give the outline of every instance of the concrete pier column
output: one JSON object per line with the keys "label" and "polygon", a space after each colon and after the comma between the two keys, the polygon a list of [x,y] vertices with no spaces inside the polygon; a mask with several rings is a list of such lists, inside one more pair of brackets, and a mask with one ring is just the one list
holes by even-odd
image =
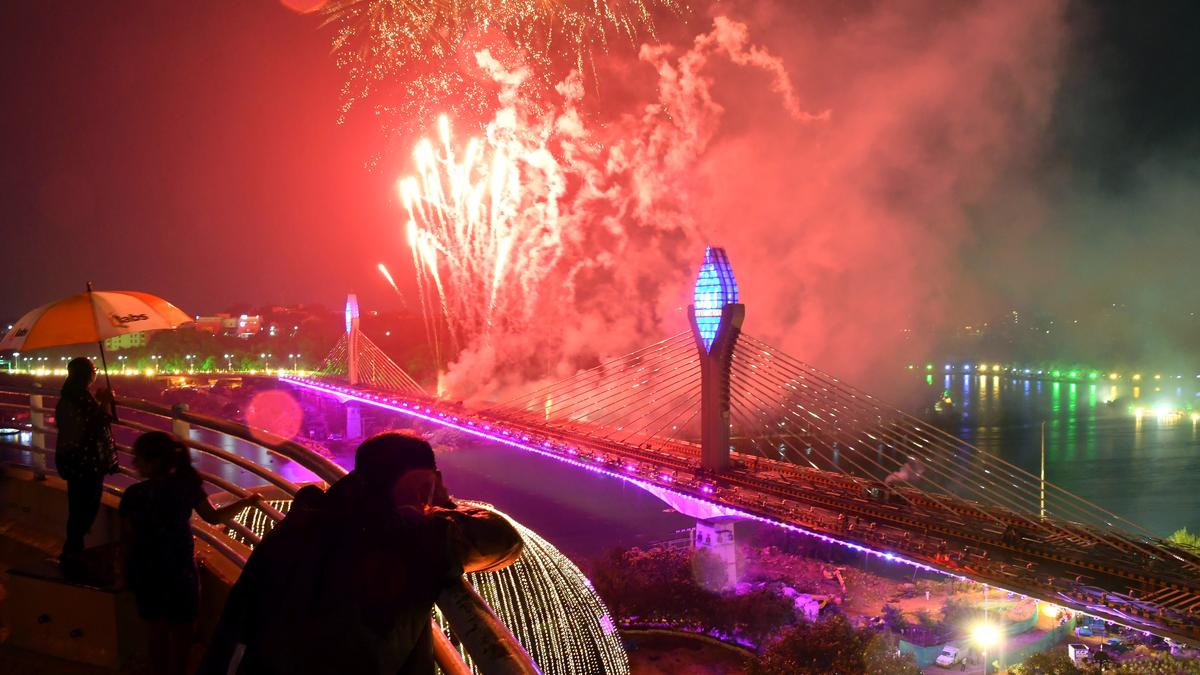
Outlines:
{"label": "concrete pier column", "polygon": [[31,444],[33,449],[32,458],[33,471],[35,480],[45,480],[47,475],[46,455],[50,450],[46,444],[46,436],[43,430],[47,427],[44,411],[44,399],[42,394],[30,394],[30,418],[32,427]]}
{"label": "concrete pier column", "polygon": [[352,440],[361,439],[364,435],[361,414],[361,409],[357,403],[347,402],[345,405],[346,423],[345,436],[346,440]]}
{"label": "concrete pier column", "polygon": [[698,552],[704,550],[713,566],[693,571],[699,572],[698,582],[714,591],[724,591],[732,589],[740,578],[735,532],[735,524],[738,519],[734,517],[717,517],[719,518],[697,520],[693,534],[693,549]]}

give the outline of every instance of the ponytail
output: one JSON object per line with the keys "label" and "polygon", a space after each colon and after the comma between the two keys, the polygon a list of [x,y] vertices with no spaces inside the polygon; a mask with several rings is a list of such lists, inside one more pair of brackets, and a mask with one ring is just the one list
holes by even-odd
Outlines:
{"label": "ponytail", "polygon": [[191,482],[201,483],[202,481],[198,473],[192,465],[190,450],[181,440],[174,436],[171,437],[174,443],[168,465],[180,478],[184,478]]}

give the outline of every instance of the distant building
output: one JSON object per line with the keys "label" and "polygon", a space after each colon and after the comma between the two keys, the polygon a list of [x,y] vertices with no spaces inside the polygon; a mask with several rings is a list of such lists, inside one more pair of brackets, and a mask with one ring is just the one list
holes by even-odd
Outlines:
{"label": "distant building", "polygon": [[211,333],[215,335],[224,334],[224,321],[231,317],[227,314],[219,314],[212,316],[196,316],[193,326],[195,330]]}
{"label": "distant building", "polygon": [[210,332],[215,335],[234,336],[241,338],[248,338],[259,333],[262,328],[262,316],[241,314],[236,316],[226,313],[219,313],[211,316],[197,316],[193,325],[196,331]]}
{"label": "distant building", "polygon": [[148,332],[135,332],[113,337],[105,340],[105,349],[111,351],[117,351],[145,346],[148,342]]}
{"label": "distant building", "polygon": [[262,319],[261,315],[247,315],[243,314],[235,319],[230,319],[225,321],[226,331],[226,335],[230,334],[240,338],[248,338],[259,333],[262,326]]}

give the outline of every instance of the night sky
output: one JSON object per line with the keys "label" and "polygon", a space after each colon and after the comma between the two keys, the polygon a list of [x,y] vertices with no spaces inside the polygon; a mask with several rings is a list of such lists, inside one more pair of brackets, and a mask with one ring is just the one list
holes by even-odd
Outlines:
{"label": "night sky", "polygon": [[[338,125],[339,91],[344,79],[330,56],[329,36],[316,17],[298,15],[269,0],[90,3],[49,0],[8,4],[3,29],[2,180],[0,194],[6,249],[0,316],[13,318],[35,305],[80,290],[89,279],[102,288],[134,288],[159,293],[192,313],[216,311],[236,303],[338,302],[346,291],[357,290],[368,303],[396,304],[374,266],[386,261],[403,285],[411,274],[391,182],[408,168],[406,153],[384,151],[378,128],[364,109]],[[1126,272],[1120,285],[1143,284],[1143,292],[1163,292],[1192,307],[1200,304],[1200,294],[1185,261],[1195,250],[1196,152],[1200,147],[1200,89],[1194,85],[1200,59],[1197,3],[1072,2],[1065,13],[1066,42],[1051,126],[1031,178],[1048,205],[1045,221],[1014,250],[995,250],[1008,234],[986,229],[963,246],[964,257],[997,255],[1009,272],[980,272],[1003,302],[1094,302],[1092,276],[1049,295],[1014,279],[1046,277],[1011,273],[1013,265],[1077,256],[1094,269],[1128,259],[1130,240],[1169,254],[1170,274]],[[1174,205],[1169,218],[1152,215],[1164,200]]]}
{"label": "night sky", "polygon": [[348,290],[380,287],[374,267],[380,247],[400,251],[389,176],[363,168],[375,151],[370,128],[336,124],[342,80],[330,57],[328,35],[318,31],[318,19],[295,14],[270,1],[204,1],[145,2],[42,2],[9,4],[3,24],[4,77],[2,203],[8,251],[0,315],[11,316],[56,297],[80,291],[90,279],[100,288],[133,288],[159,293],[190,312],[215,311],[234,303],[334,302]]}

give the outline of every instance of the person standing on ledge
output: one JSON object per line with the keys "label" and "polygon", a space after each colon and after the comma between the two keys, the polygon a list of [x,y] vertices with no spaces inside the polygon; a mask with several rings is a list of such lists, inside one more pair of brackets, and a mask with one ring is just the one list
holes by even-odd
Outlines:
{"label": "person standing on ledge", "polygon": [[68,370],[55,411],[56,432],[55,461],[58,474],[67,482],[68,512],[65,542],[59,559],[66,577],[75,577],[81,570],[84,541],[98,514],[105,476],[116,472],[118,467],[115,445],[111,432],[113,391],[104,388],[94,397],[89,389],[96,377],[95,365],[86,357],[76,357],[69,362]]}
{"label": "person standing on ledge", "polygon": [[341,673],[403,675],[432,675],[435,671],[432,648],[431,611],[440,593],[468,571],[494,570],[512,563],[522,551],[523,539],[507,519],[487,509],[457,505],[450,499],[436,466],[433,450],[426,441],[397,432],[385,432],[368,439],[356,450],[355,469],[324,492],[312,485],[299,490],[285,519],[269,532],[254,550],[232,590],[199,672],[203,675],[312,675]]}
{"label": "person standing on ledge", "polygon": [[135,596],[139,617],[146,622],[151,671],[155,675],[182,675],[186,672],[195,622],[198,616],[200,588],[190,521],[193,511],[210,524],[217,525],[225,522],[247,507],[260,504],[262,498],[253,494],[219,508],[213,506],[204,491],[201,477],[192,466],[189,450],[177,436],[161,431],[142,434],[134,443],[132,449],[134,467],[144,480],[127,488],[120,504],[125,579]]}

